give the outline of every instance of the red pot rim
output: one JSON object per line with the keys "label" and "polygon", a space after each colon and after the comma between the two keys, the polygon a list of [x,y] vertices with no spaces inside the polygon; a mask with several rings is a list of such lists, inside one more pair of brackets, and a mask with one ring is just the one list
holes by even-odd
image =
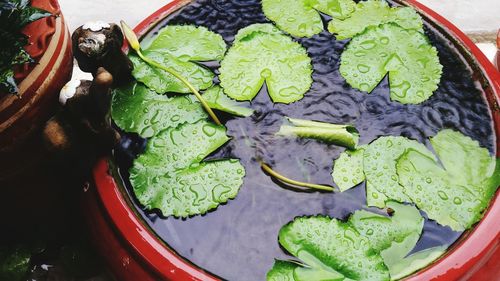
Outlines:
{"label": "red pot rim", "polygon": [[[93,172],[97,193],[104,210],[114,224],[114,228],[125,242],[151,271],[168,280],[219,280],[219,279],[181,257],[160,240],[135,211],[123,188],[115,181],[110,168],[109,159],[101,159],[95,167]],[[482,220],[477,225],[474,229],[465,234],[447,251],[445,255],[428,267],[410,276],[405,280],[455,280],[473,275],[480,269],[483,276],[490,277],[494,274],[499,274],[495,264],[487,266],[489,259],[493,256],[497,257],[500,252],[500,225],[497,220],[500,216],[500,192],[497,192]],[[443,28],[470,57],[484,75],[489,84],[485,90],[494,121],[496,139],[497,157],[500,157],[500,106],[500,74],[486,57],[470,39],[455,26],[438,14],[415,0],[404,1],[415,8],[423,15]],[[190,1],[186,0],[174,0],[143,20],[134,30],[138,35],[142,36],[160,20]]]}

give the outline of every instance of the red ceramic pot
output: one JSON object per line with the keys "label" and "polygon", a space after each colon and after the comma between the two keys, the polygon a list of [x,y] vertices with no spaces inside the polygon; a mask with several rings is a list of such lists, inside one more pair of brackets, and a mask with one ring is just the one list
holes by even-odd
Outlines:
{"label": "red ceramic pot", "polygon": [[20,220],[12,215],[13,211],[29,215],[43,212],[45,206],[51,203],[43,198],[52,184],[47,182],[44,162],[48,157],[48,152],[44,150],[40,135],[45,122],[56,112],[58,105],[58,95],[60,90],[71,77],[73,61],[70,36],[59,6],[57,0],[32,0],[32,5],[50,12],[54,15],[38,20],[26,26],[23,32],[29,36],[29,43],[25,48],[37,63],[17,67],[15,75],[19,89],[19,97],[0,93],[0,188],[2,192],[0,199],[0,210],[2,222],[9,226],[11,221]]}
{"label": "red ceramic pot", "polygon": [[[83,203],[95,242],[106,259],[118,280],[126,281],[145,280],[218,280],[218,278],[193,265],[179,256],[157,237],[135,211],[123,187],[115,181],[113,163],[108,159],[102,159],[94,168],[94,184],[84,190]],[[449,249],[445,255],[428,267],[405,279],[414,281],[423,280],[500,280],[500,267],[497,263],[500,259],[500,225],[498,221],[500,214],[500,197],[498,192],[482,220],[473,230],[466,233]],[[416,9],[431,22],[436,23],[436,27],[449,35],[450,39],[467,59],[483,76],[483,85],[494,120],[497,142],[497,153],[500,147],[500,76],[491,63],[470,39],[449,22],[428,8],[414,0],[404,1]],[[167,15],[176,10],[187,2],[177,0],[165,6],[145,20],[134,29],[141,36]]]}

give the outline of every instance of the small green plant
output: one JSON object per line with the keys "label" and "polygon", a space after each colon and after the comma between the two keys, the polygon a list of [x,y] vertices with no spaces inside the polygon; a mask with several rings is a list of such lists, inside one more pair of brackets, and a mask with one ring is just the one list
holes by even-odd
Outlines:
{"label": "small green plant", "polygon": [[22,29],[28,24],[37,20],[51,15],[50,13],[41,9],[30,6],[30,0],[0,0],[0,38],[2,38],[2,43],[0,46],[0,93],[18,94],[18,88],[14,76],[13,66],[26,63],[32,63],[33,60],[29,54],[24,50],[24,46],[28,43],[28,37],[22,33]]}

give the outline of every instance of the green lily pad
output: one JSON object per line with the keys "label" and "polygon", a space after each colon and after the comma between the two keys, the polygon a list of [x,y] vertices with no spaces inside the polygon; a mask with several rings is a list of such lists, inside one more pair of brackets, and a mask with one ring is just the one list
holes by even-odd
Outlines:
{"label": "green lily pad", "polygon": [[294,275],[294,270],[299,267],[299,265],[295,263],[284,261],[279,260],[275,260],[275,262],[271,270],[268,271],[266,278],[266,280],[271,281],[293,281],[295,280]]}
{"label": "green lily pad", "polygon": [[403,278],[425,267],[434,261],[445,253],[447,246],[440,246],[423,250],[415,253],[399,261],[389,268],[391,276],[391,280],[398,280]]}
{"label": "green lily pad", "polygon": [[409,7],[397,7],[391,8],[385,0],[369,0],[367,1],[360,1],[355,7],[355,11],[346,18],[334,18],[329,22],[328,29],[331,33],[336,34],[336,38],[340,40],[351,38],[358,34],[362,33],[367,27],[374,27],[388,23],[395,23],[405,29],[414,29],[423,33],[423,23],[421,18],[413,8]]}
{"label": "green lily pad", "polygon": [[177,58],[182,61],[204,61],[221,60],[223,57],[227,47],[221,35],[208,30],[207,28],[202,26],[182,25],[166,25],[158,34],[145,48],[145,50],[169,54]]}
{"label": "green lily pad", "polygon": [[359,136],[358,132],[353,125],[348,125],[334,124],[323,122],[313,121],[286,117],[286,120],[292,125],[282,125],[277,135],[288,136],[297,136],[303,138],[311,138],[334,144],[343,146],[351,149],[355,148],[358,142]]}
{"label": "green lily pad", "polygon": [[[212,86],[212,81],[215,75],[208,69],[196,63],[202,61],[220,60],[223,56],[226,50],[226,45],[221,36],[203,27],[173,25],[164,27],[144,51],[143,54],[157,62],[178,72],[184,77],[198,90],[206,89]],[[192,92],[178,79],[165,71],[149,65],[141,59],[135,54],[130,54],[129,56],[134,66],[133,75],[136,79],[144,84],[158,93],[163,94],[167,92],[184,93]]]}
{"label": "green lily pad", "polygon": [[324,28],[322,19],[319,12],[332,16],[334,18],[344,18],[350,15],[354,10],[355,3],[351,0],[268,0],[262,0],[262,6],[264,14],[278,26],[282,30],[294,36],[301,37],[310,37],[321,32]]}
{"label": "green lily pad", "polygon": [[341,192],[348,190],[359,184],[365,180],[365,176],[363,168],[363,163],[364,145],[363,147],[359,147],[355,150],[347,150],[341,154],[339,158],[334,161],[334,165],[332,175],[333,180],[337,185]]}
{"label": "green lily pad", "polygon": [[[169,92],[180,93],[190,93],[191,91],[178,79],[169,73],[163,70],[150,65],[145,62],[136,55],[134,54],[129,54],[129,57],[133,64],[134,68],[132,73],[136,80],[143,83],[148,87],[156,91],[157,93],[162,94]],[[197,90],[207,89],[212,86],[212,81],[215,76],[209,69],[189,61],[182,61],[169,54],[164,54],[157,52],[148,52],[146,51],[142,54],[165,66],[175,70],[188,80]]]}
{"label": "green lily pad", "polygon": [[401,156],[397,163],[397,171],[400,183],[404,187],[404,191],[422,211],[426,212],[429,218],[435,220],[440,224],[449,226],[454,230],[461,231],[469,228],[481,219],[482,214],[498,187],[500,175],[497,174],[499,168],[494,157],[490,156],[487,149],[480,147],[479,143],[458,132],[450,130],[443,130],[430,140],[444,167],[444,169],[438,164],[437,160],[410,149]]}
{"label": "green lily pad", "polygon": [[239,31],[233,44],[222,61],[220,69],[220,84],[228,96],[238,101],[251,100],[255,97],[265,82],[270,96],[273,102],[290,103],[301,99],[310,88],[312,83],[312,69],[311,60],[308,56],[306,51],[300,44],[295,42],[289,37],[281,33],[271,24],[253,24]]}
{"label": "green lily pad", "polygon": [[130,171],[130,180],[137,198],[146,209],[159,209],[164,216],[186,217],[205,213],[230,199],[235,197],[241,185],[245,172],[239,161],[233,159],[208,162],[200,162],[207,156],[229,140],[226,134],[226,130],[223,126],[219,126],[204,120],[191,124],[187,123],[176,128],[167,129],[149,141],[145,153],[138,157]]}
{"label": "green lily pad", "polygon": [[145,138],[153,137],[162,131],[168,128],[174,128],[183,123],[193,123],[208,117],[199,102],[194,100],[187,96],[182,96],[170,98],[166,96],[159,95],[141,84],[135,83],[129,84],[131,85],[114,90],[111,113],[113,119],[120,128],[127,132],[134,132]]}
{"label": "green lily pad", "polygon": [[234,101],[225,94],[224,93],[222,88],[218,86],[214,86],[203,93],[203,97],[206,102],[212,109],[216,109],[225,112],[238,116],[243,117],[247,117],[252,115],[254,111],[251,108],[247,107],[249,105]]}
{"label": "green lily pad", "polygon": [[404,205],[393,201],[389,201],[386,206],[394,211],[393,217],[388,217],[363,210],[357,211],[349,218],[349,221],[360,234],[369,238],[372,246],[378,252],[392,247],[394,241],[402,241],[411,234],[416,234],[417,238],[409,249],[405,249],[399,248],[394,254],[399,255],[401,259],[406,256],[414,247],[419,238],[423,228],[424,220],[416,207],[409,205]]}
{"label": "green lily pad", "polygon": [[[389,276],[388,271],[384,264],[380,255],[373,252],[369,239],[359,234],[350,224],[326,217],[318,216],[316,217],[301,217],[297,218],[292,222],[286,225],[280,230],[279,237],[279,242],[289,253],[302,260],[308,266],[307,268],[299,267],[294,269],[295,280],[313,280],[310,276],[328,276],[328,279],[315,279],[319,280],[351,280],[388,280]],[[303,278],[307,275],[307,279]]]}
{"label": "green lily pad", "polygon": [[406,104],[418,104],[428,99],[438,87],[442,72],[442,66],[439,62],[438,54],[436,48],[431,45],[425,35],[415,30],[407,30],[395,24],[386,24],[376,27],[369,27],[361,34],[354,37],[342,54],[341,59],[340,73],[352,87],[370,93],[388,73],[389,77],[391,99]]}
{"label": "green lily pad", "polygon": [[[365,149],[363,163],[364,167],[364,171],[367,181],[367,205],[383,208],[385,205],[384,201],[378,200],[381,192],[386,197],[399,202],[412,202],[408,196],[404,192],[398,181],[398,175],[396,169],[396,162],[401,155],[408,149],[413,149],[418,151],[429,157],[434,158],[433,154],[423,145],[416,141],[401,137],[385,136],[387,137],[381,137],[374,141]],[[373,196],[373,191],[378,191],[375,196]],[[368,189],[368,185],[370,185],[370,192]]]}

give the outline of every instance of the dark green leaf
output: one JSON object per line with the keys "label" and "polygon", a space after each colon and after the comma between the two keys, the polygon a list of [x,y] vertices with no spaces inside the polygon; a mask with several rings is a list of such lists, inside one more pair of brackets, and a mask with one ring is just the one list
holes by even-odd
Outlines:
{"label": "dark green leaf", "polygon": [[143,85],[135,82],[125,87],[114,90],[112,106],[112,116],[114,120],[121,129],[127,132],[135,132],[145,138],[153,137],[162,131],[169,128],[174,128],[183,123],[193,123],[208,117],[199,102],[187,96],[180,96],[171,98],[157,94]]}

